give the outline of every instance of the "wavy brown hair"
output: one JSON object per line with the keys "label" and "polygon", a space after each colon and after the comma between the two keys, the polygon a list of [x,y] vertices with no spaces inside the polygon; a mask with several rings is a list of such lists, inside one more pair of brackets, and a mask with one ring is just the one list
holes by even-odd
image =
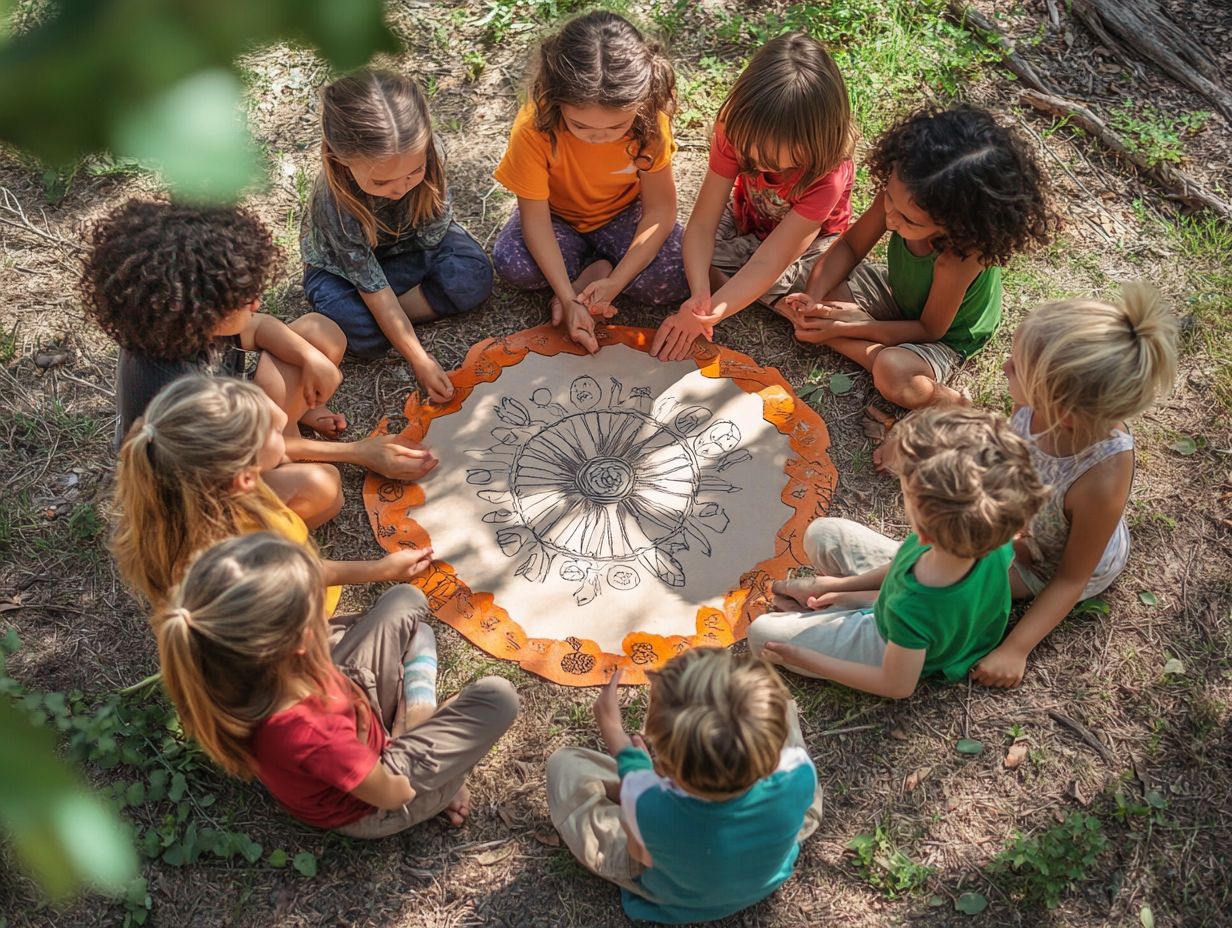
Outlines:
{"label": "wavy brown hair", "polygon": [[270,529],[285,506],[261,479],[250,493],[235,490],[235,476],[256,465],[272,428],[271,403],[257,386],[232,378],[187,374],[166,387],[151,401],[144,416],[136,420],[121,447],[114,492],[116,520],[110,546],[123,580],[150,603],[158,606],[181,577],[190,557],[217,540],[255,529]]}
{"label": "wavy brown hair", "polygon": [[943,550],[955,556],[980,558],[1013,539],[1029,522],[1049,494],[1036,473],[1026,441],[1016,434],[1005,417],[969,406],[934,406],[915,411],[893,428],[887,441],[885,461],[889,469],[900,477],[906,502],[918,525]]}
{"label": "wavy brown hair", "polygon": [[664,773],[687,789],[716,796],[744,791],[776,770],[789,733],[788,708],[790,696],[782,680],[767,661],[749,654],[734,655],[723,648],[694,648],[671,659],[660,671],[650,674],[650,694],[644,729],[645,737]]}
{"label": "wavy brown hair", "polygon": [[[794,163],[790,173],[799,172],[791,194],[799,197],[808,187],[852,157],[856,135],[845,82],[834,61],[822,45],[802,32],[789,32],[770,41],[759,50],[736,81],[718,113],[717,121],[738,155],[742,174],[781,170],[774,162],[781,146],[791,150]],[[757,165],[751,157],[751,152],[757,152]]]}
{"label": "wavy brown hair", "polygon": [[257,724],[275,713],[292,684],[305,684],[310,693],[326,694],[334,671],[328,647],[323,596],[325,586],[318,559],[301,546],[265,531],[220,541],[203,552],[189,565],[184,581],[152,619],[165,689],[176,708],[185,733],[197,741],[208,755],[231,774],[250,780],[257,772],[248,746]]}
{"label": "wavy brown hair", "polygon": [[[393,236],[442,216],[446,205],[446,179],[443,165],[435,146],[427,100],[418,84],[407,76],[380,70],[361,70],[326,85],[321,93],[322,161],[324,178],[340,210],[344,209],[359,221],[369,246],[376,246],[378,230]],[[378,220],[369,204],[369,197],[356,184],[347,165],[354,160],[378,160],[423,150],[426,158],[424,179],[403,198],[399,228],[393,228]]]}
{"label": "wavy brown hair", "polygon": [[654,158],[647,153],[660,144],[659,113],[671,116],[676,112],[675,74],[661,44],[645,39],[640,31],[620,15],[598,9],[569,21],[559,32],[543,40],[537,51],[530,94],[535,107],[535,128],[547,135],[553,144],[561,123],[560,105],[593,106],[621,110],[639,106],[629,133],[629,155],[637,165],[649,165]]}
{"label": "wavy brown hair", "polygon": [[267,228],[253,212],[242,207],[200,207],[155,200],[131,199],[93,224],[88,233],[88,245],[78,289],[87,314],[124,349],[164,360],[193,360],[205,350],[220,322],[264,293],[279,268],[282,257]]}
{"label": "wavy brown hair", "polygon": [[868,159],[870,173],[881,188],[895,172],[917,205],[946,233],[934,246],[965,258],[974,253],[987,265],[1007,263],[1013,255],[1050,242],[1059,228],[1059,219],[1050,205],[1050,183],[1026,142],[1017,132],[998,124],[987,110],[963,105],[944,110],[923,108],[897,123],[878,140]]}

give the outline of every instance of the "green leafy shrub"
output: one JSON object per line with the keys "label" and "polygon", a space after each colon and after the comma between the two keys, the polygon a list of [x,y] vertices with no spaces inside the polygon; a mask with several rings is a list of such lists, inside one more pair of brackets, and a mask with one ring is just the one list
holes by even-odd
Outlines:
{"label": "green leafy shrub", "polygon": [[1042,903],[1049,909],[1055,909],[1064,893],[1074,886],[1088,879],[1090,871],[1108,845],[1099,819],[1081,812],[1073,812],[1061,823],[1037,835],[1029,836],[1018,833],[987,868],[989,873],[1004,880],[1009,890],[1029,903]]}

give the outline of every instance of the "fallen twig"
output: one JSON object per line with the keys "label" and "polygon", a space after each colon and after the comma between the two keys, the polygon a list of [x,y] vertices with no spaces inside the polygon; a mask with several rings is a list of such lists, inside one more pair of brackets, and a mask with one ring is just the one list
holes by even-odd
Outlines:
{"label": "fallen twig", "polygon": [[1054,710],[1049,710],[1048,714],[1053,720],[1066,727],[1076,734],[1089,746],[1096,751],[1109,766],[1115,766],[1115,758],[1110,749],[1084,725],[1070,717]]}

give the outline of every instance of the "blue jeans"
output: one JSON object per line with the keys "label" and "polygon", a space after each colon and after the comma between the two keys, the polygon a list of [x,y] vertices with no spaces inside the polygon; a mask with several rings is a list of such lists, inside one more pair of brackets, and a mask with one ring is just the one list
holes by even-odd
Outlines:
{"label": "blue jeans", "polygon": [[[473,310],[490,295],[494,283],[491,263],[479,243],[455,221],[436,248],[409,252],[378,259],[391,288],[399,296],[419,285],[430,307],[440,316],[450,316]],[[314,309],[337,323],[346,335],[348,352],[365,361],[383,357],[391,345],[354,284],[344,278],[318,267],[306,265],[303,286],[308,300]]]}

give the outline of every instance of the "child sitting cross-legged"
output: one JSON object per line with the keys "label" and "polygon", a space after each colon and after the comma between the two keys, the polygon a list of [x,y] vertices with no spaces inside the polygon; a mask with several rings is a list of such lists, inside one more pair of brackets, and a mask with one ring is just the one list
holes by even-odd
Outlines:
{"label": "child sitting cross-legged", "polygon": [[620,674],[617,670],[595,703],[596,721],[609,754],[569,746],[556,751],[548,761],[547,786],[551,818],[572,852],[591,871],[621,887],[624,912],[631,918],[670,924],[716,920],[756,904],[790,877],[801,843],[819,825],[822,803],[816,771],[804,747],[794,705],[784,684],[765,661],[719,649],[704,648],[683,652],[652,676],[643,738],[625,733],[616,697]]}
{"label": "child sitting cross-legged", "polygon": [[850,520],[825,517],[814,522],[806,532],[805,547],[818,575],[775,583],[774,591],[785,611],[764,614],[750,625],[747,638],[753,651],[800,674],[826,679],[875,694],[895,698],[910,697],[921,677],[939,673],[951,681],[963,679],[974,664],[999,644],[1005,632],[1012,603],[1008,568],[1013,558],[1012,540],[1027,524],[1048,495],[1032,465],[1028,447],[1004,419],[989,412],[965,407],[932,407],[913,413],[890,433],[885,463],[899,475],[911,532],[901,544]]}

